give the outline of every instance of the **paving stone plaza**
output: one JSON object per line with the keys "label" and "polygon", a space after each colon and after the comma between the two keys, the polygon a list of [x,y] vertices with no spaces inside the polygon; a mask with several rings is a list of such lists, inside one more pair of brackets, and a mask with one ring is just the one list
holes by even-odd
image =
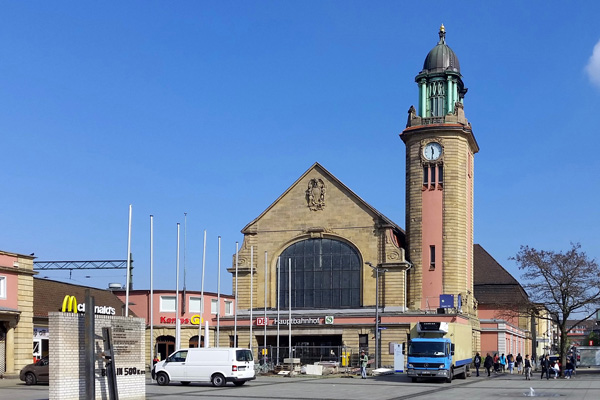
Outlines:
{"label": "paving stone plaza", "polygon": [[[547,398],[563,398],[571,400],[597,400],[600,396],[600,369],[588,369],[578,371],[577,376],[572,380],[561,379],[539,380],[539,371],[530,382],[519,375],[500,374],[490,377],[471,377],[463,381],[457,379],[450,384],[439,382],[424,382],[412,383],[405,374],[371,377],[365,380],[337,376],[317,378],[302,376],[287,378],[275,376],[262,376],[242,387],[228,385],[223,388],[215,388],[208,384],[192,384],[185,386],[176,384],[160,387],[148,378],[146,388],[146,398],[151,399],[246,399],[317,399],[340,400],[362,399],[377,400],[410,399],[467,399],[471,400],[484,399],[512,399],[534,397],[542,399]],[[16,379],[0,379],[0,391],[2,397],[23,400],[48,399],[48,385],[28,386]]]}

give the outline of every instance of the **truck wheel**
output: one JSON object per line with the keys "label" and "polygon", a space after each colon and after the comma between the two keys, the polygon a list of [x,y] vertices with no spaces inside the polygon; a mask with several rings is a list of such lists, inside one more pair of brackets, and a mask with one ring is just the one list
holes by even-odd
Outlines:
{"label": "truck wheel", "polygon": [[417,382],[417,378],[416,377],[412,377],[411,379],[413,383]]}
{"label": "truck wheel", "polygon": [[218,373],[214,375],[213,375],[211,379],[211,384],[212,382],[213,386],[218,387],[224,386],[226,383],[225,377],[222,375]]}
{"label": "truck wheel", "polygon": [[452,368],[449,372],[449,374],[447,378],[446,379],[446,383],[451,383],[453,378],[453,371]]}
{"label": "truck wheel", "polygon": [[158,373],[156,379],[158,385],[163,386],[167,385],[169,382],[169,378],[167,374],[163,372],[164,373]]}

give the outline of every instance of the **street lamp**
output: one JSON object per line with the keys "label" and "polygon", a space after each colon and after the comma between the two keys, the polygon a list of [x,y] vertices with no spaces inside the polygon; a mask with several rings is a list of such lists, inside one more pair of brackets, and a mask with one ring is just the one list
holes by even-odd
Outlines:
{"label": "street lamp", "polygon": [[380,351],[379,344],[380,339],[379,320],[379,274],[387,272],[388,270],[380,267],[379,265],[373,266],[371,262],[365,262],[365,264],[372,268],[375,272],[376,276],[376,316],[375,339],[375,369],[379,368]]}

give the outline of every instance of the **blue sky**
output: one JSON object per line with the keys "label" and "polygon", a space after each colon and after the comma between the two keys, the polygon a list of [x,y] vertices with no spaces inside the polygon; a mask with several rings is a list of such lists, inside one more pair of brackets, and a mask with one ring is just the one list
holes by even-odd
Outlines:
{"label": "blue sky", "polygon": [[[600,104],[600,32],[597,28],[599,2],[523,1],[399,2],[319,1],[61,2],[32,1],[0,3],[0,119],[3,189],[0,211],[0,249],[25,254],[34,252],[39,261],[121,259],[127,256],[128,205],[133,204],[134,289],[149,289],[149,214],[154,214],[156,288],[175,289],[176,223],[181,222],[181,266],[183,270],[184,213],[187,213],[186,248],[187,289],[199,290],[203,231],[207,231],[206,290],[217,291],[217,236],[222,236],[222,292],[231,294],[231,275],[224,270],[231,265],[236,241],[242,242],[241,228],[257,216],[315,162],[319,162],[366,201],[404,228],[405,224],[404,146],[398,135],[405,127],[408,108],[419,100],[415,79],[429,50],[437,44],[439,24],[445,24],[448,44],[457,53],[466,87],[465,111],[480,147],[475,163],[475,239],[517,278],[521,275],[510,258],[524,245],[549,250],[565,250],[578,241],[591,258],[600,259],[598,127]],[[104,288],[111,282],[125,283],[125,271],[74,271],[71,282]],[[68,272],[43,271],[39,276],[69,280]]]}

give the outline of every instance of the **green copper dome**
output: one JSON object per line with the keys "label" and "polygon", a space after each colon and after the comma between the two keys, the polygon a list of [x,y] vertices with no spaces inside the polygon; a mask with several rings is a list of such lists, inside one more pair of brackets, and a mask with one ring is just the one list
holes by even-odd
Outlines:
{"label": "green copper dome", "polygon": [[440,39],[438,43],[428,54],[425,60],[422,73],[440,73],[452,71],[460,74],[460,66],[458,58],[454,52],[445,42],[445,27],[442,25],[439,32]]}

